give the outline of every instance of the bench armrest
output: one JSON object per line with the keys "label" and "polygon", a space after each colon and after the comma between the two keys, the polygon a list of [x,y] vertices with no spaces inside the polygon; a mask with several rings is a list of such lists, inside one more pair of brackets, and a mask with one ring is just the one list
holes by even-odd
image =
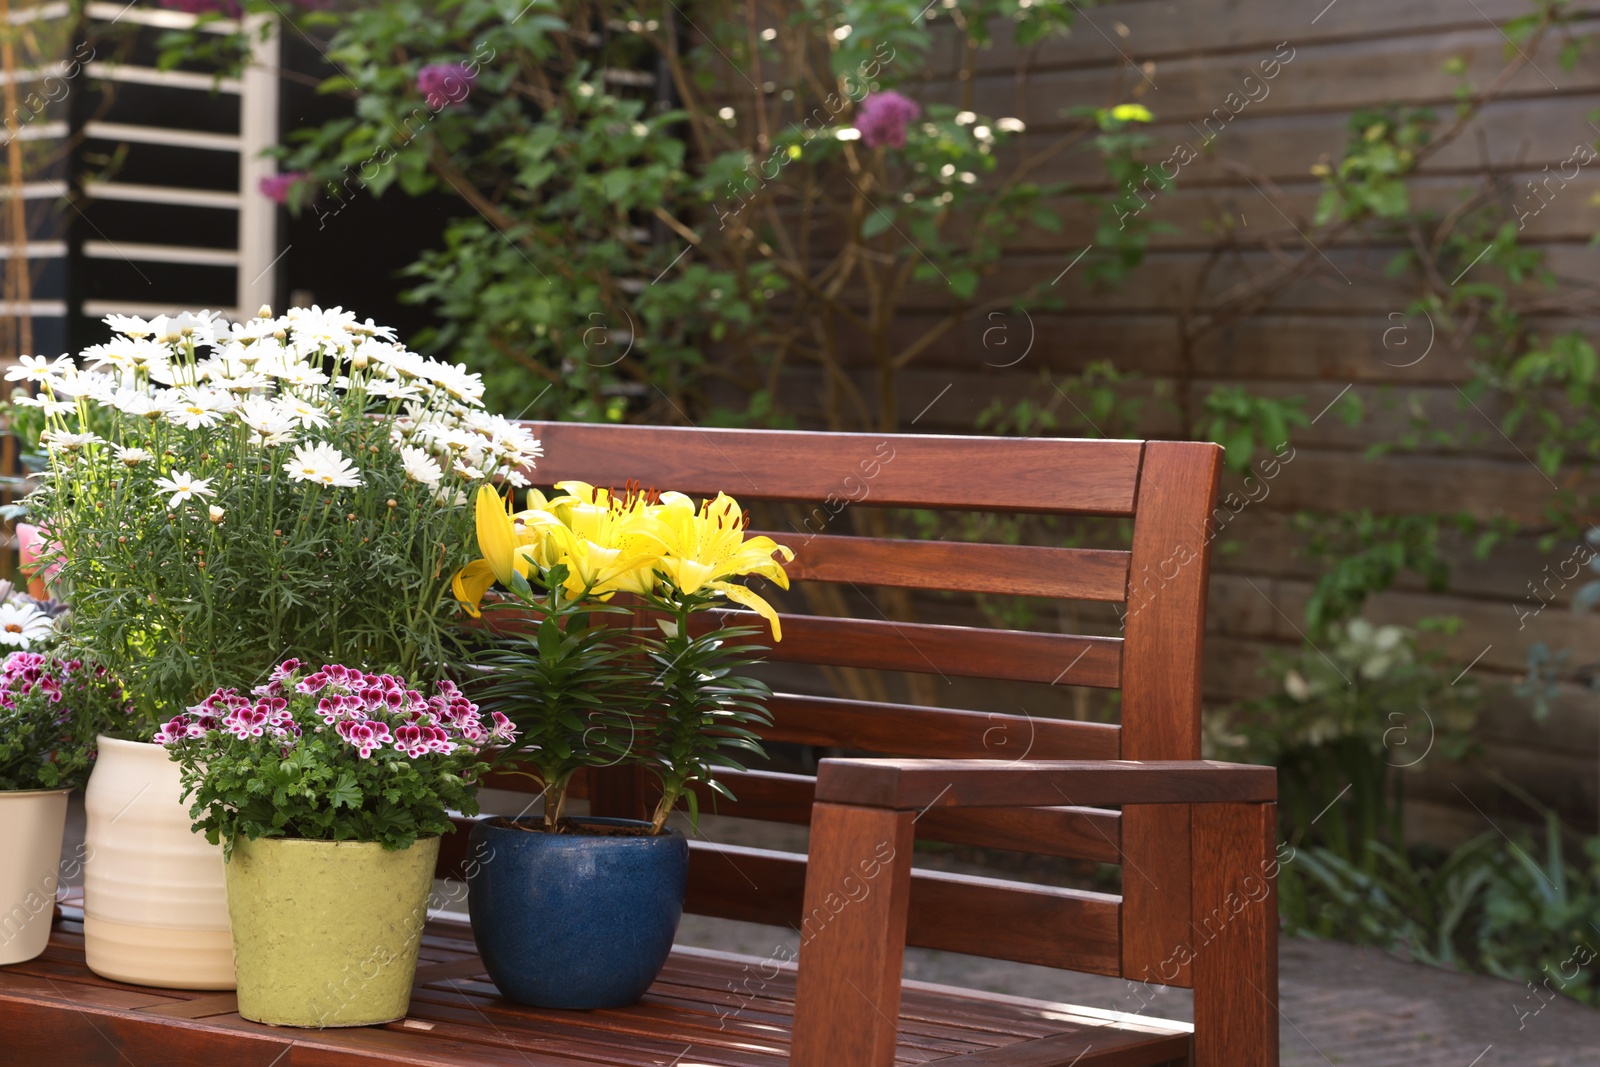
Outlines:
{"label": "bench armrest", "polygon": [[961,759],[851,759],[824,759],[819,767],[815,797],[820,802],[921,812],[936,807],[1028,807],[1062,805],[1237,803],[1265,803],[1277,800],[1277,771],[1272,767],[1205,761],[1012,761]]}

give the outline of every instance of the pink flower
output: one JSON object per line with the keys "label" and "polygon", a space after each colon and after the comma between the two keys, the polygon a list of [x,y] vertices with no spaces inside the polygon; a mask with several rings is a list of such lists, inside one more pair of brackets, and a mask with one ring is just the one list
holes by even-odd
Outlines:
{"label": "pink flower", "polygon": [[19,570],[30,578],[29,594],[36,599],[43,600],[48,598],[47,583],[53,579],[59,570],[59,564],[54,564],[40,570],[39,563],[44,557],[59,554],[62,550],[59,542],[47,541],[48,533],[39,526],[26,523],[17,523],[16,530],[18,548]]}
{"label": "pink flower", "polygon": [[260,707],[241,707],[233,710],[222,722],[222,728],[240,740],[248,740],[254,737],[260,737],[265,734],[270,711]]}
{"label": "pink flower", "polygon": [[204,737],[206,730],[203,726],[186,715],[179,714],[161,726],[153,739],[157,744],[170,745],[184,740]]}
{"label": "pink flower", "polygon": [[308,175],[303,172],[294,171],[270,175],[259,180],[259,192],[279,205],[287,203],[291,189],[297,184],[308,179]]}
{"label": "pink flower", "polygon": [[909,123],[920,117],[921,109],[917,103],[894,90],[869,95],[859,104],[856,125],[864,144],[870,147],[885,146],[895,148],[905,147],[906,129]]}
{"label": "pink flower", "polygon": [[425,97],[428,107],[435,112],[452,105],[464,102],[476,84],[476,73],[465,64],[457,63],[424,65],[419,71],[417,77],[417,88]]}
{"label": "pink flower", "polygon": [[491,718],[494,724],[490,732],[492,738],[505,743],[513,742],[518,731],[510,719],[500,712],[496,711],[492,713]]}
{"label": "pink flower", "polygon": [[390,733],[387,725],[381,722],[371,721],[346,721],[338,724],[335,728],[340,737],[357,749],[359,757],[363,759],[369,758],[372,752],[390,740]]}

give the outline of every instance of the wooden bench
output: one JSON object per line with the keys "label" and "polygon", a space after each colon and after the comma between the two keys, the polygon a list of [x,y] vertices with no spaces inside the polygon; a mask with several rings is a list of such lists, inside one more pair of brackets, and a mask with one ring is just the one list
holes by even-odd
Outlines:
{"label": "wooden bench", "polygon": [[[680,948],[642,1004],[615,1012],[565,1013],[517,1007],[496,996],[460,923],[431,923],[410,1016],[399,1024],[357,1031],[284,1031],[247,1023],[234,1014],[231,995],[136,989],[89,975],[70,908],[41,960],[0,970],[0,1040],[30,1063],[449,1064],[617,1064],[872,1067],[946,1060],[964,1067],[1265,1067],[1278,1063],[1275,775],[1271,769],[1200,762],[1201,652],[1211,527],[1221,449],[1200,443],[856,435],[551,424],[536,427],[548,449],[538,479],[643,484],[808,509],[801,514],[832,516],[846,498],[862,506],[1132,518],[1129,551],[847,537],[841,521],[772,533],[799,553],[790,573],[797,581],[1125,603],[1123,637],[1081,636],[786,613],[773,661],[1011,682],[1121,689],[1121,725],[1059,719],[1065,698],[1043,715],[967,711],[791,692],[775,697],[770,741],[885,754],[893,758],[822,759],[816,776],[756,770],[727,776],[738,802],[718,805],[718,815],[810,826],[809,855],[693,841],[687,911],[784,927],[800,933],[798,964]],[[1106,975],[1194,989],[1194,1025],[901,981],[906,944]],[[1123,865],[1121,896],[912,868],[914,837]],[[648,798],[639,776],[614,769],[592,775],[586,790],[593,813],[641,816]],[[441,857],[442,876],[468,863],[459,833]]]}

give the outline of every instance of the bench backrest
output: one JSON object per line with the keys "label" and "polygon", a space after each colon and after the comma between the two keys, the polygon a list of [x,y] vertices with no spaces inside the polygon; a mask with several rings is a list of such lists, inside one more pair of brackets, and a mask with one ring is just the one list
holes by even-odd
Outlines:
{"label": "bench backrest", "polygon": [[[725,491],[741,500],[797,504],[825,521],[849,500],[871,506],[1131,518],[1131,548],[1116,550],[867,538],[836,533],[846,523],[802,523],[803,532],[768,530],[798,553],[788,572],[795,581],[1125,603],[1123,636],[1083,636],[787,613],[772,661],[1121,690],[1121,725],[1056,719],[1057,711],[1017,715],[784,693],[773,698],[767,740],[914,757],[1070,759],[1192,759],[1200,757],[1201,653],[1211,531],[1222,449],[1205,443],[848,434],[544,423],[534,425],[547,450],[536,474],[541,486],[569,478],[617,488],[630,481],[698,496]],[[1189,812],[1183,807],[1129,807],[1121,812],[1073,807],[932,812],[917,823],[916,837],[1123,864],[1122,897],[994,879],[918,871],[913,877],[908,944],[1187,986],[1187,968],[1172,963],[1173,948],[1188,940]],[[692,912],[799,928],[826,917],[802,917],[803,856],[695,842],[687,907]],[[808,824],[813,777],[753,771],[725,777],[738,802],[718,801],[717,814]],[[592,812],[640,817],[647,801],[636,776],[601,772],[587,786]]]}

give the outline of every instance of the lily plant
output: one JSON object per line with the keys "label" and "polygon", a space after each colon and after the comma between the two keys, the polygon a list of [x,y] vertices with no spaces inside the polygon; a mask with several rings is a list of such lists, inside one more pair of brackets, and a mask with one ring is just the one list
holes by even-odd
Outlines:
{"label": "lily plant", "polygon": [[[747,641],[761,630],[745,625],[705,625],[695,618],[726,600],[751,609],[769,623],[774,641],[781,640],[781,623],[771,603],[734,578],[758,576],[788,588],[782,561],[793,560],[793,551],[763,536],[747,537],[748,516],[726,494],[698,504],[682,493],[615,492],[576,481],[558,482],[554,498],[530,489],[526,509],[517,512],[490,487],[480,489],[475,506],[480,557],[456,572],[453,589],[467,612],[477,617],[491,588],[505,591],[497,605],[524,609],[521,628],[501,627],[504,636],[479,659],[489,673],[484,701],[516,723],[524,740],[508,757],[530,765],[545,789],[544,830],[559,833],[572,776],[584,767],[630,764],[646,767],[662,790],[652,818],[652,832],[659,834],[681,799],[698,816],[697,785],[732,798],[715,771],[742,768],[740,754],[764,756],[755,727],[769,724],[767,686],[744,672],[761,662],[763,647]],[[618,594],[628,594],[630,607],[616,602]]]}

